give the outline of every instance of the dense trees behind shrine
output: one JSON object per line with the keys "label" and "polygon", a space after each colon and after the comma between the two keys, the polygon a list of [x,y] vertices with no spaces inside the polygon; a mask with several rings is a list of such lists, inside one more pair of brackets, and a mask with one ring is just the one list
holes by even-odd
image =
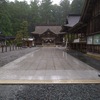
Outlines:
{"label": "dense trees behind shrine", "polygon": [[68,14],[71,13],[76,14],[80,14],[84,3],[84,0],[73,0],[73,1],[70,5],[70,1],[68,0],[61,0],[60,5],[54,4],[53,5],[51,0],[43,0],[40,2],[37,0],[31,1],[31,3],[29,4],[25,1],[20,2],[16,0],[14,1],[16,2],[11,2],[4,0],[0,0],[0,31],[7,36],[10,35],[15,35],[20,31],[21,33],[22,29],[22,27],[21,29],[23,23],[25,22],[28,24],[25,26],[28,26],[26,30],[28,29],[28,32],[32,32],[34,30],[34,26],[37,25],[55,25],[63,25],[66,19]]}

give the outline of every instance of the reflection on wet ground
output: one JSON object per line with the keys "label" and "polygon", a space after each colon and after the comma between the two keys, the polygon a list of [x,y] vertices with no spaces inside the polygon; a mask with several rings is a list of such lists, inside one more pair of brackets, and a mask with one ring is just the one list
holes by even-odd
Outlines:
{"label": "reflection on wet ground", "polygon": [[96,69],[100,71],[100,60],[93,58],[90,57],[85,54],[83,54],[83,53],[71,50],[67,51],[67,53],[76,58],[87,64]]}
{"label": "reflection on wet ground", "polygon": [[100,77],[98,77],[99,71],[98,71],[85,63],[77,59],[65,52],[64,53],[64,48],[60,47],[44,47],[40,49],[39,49],[28,54],[6,65],[1,68],[0,69],[0,80],[25,80],[48,81],[48,80],[55,83],[56,82],[62,81],[63,83],[63,80],[93,80],[100,81]]}

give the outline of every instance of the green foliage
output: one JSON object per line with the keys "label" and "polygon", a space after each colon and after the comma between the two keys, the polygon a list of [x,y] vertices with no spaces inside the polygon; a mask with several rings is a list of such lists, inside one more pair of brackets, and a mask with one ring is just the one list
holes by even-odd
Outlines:
{"label": "green foliage", "polygon": [[51,9],[52,5],[51,7],[52,3],[51,0],[42,0],[42,2],[40,6],[40,14],[42,23],[46,24],[50,24],[50,19],[52,15],[51,11],[52,13],[52,7]]}
{"label": "green foliage", "polygon": [[28,20],[26,21],[31,22],[30,18],[31,19],[29,16],[30,14],[30,6],[26,3],[28,2],[22,1],[24,2],[20,2],[16,0],[15,2],[9,2],[8,5],[8,12],[9,12],[11,16],[10,19],[12,23],[13,33],[15,36],[16,34],[16,32],[20,30],[20,25],[24,20]]}
{"label": "green foliage", "polygon": [[51,21],[54,25],[54,23],[60,25],[61,25],[62,21],[61,20],[62,17],[61,12],[61,7],[55,4],[56,5],[52,5],[52,14]]}
{"label": "green foliage", "polygon": [[0,31],[2,31],[2,33],[6,36],[8,36],[12,34],[12,29],[13,31],[12,27],[12,24],[10,19],[10,15],[7,10],[8,5],[6,1],[4,0],[0,0]]}
{"label": "green foliage", "polygon": [[2,14],[0,20],[0,25],[2,33],[6,36],[9,36],[10,35],[11,37],[12,33],[11,35],[12,31],[12,24],[7,14]]}
{"label": "green foliage", "polygon": [[69,13],[70,4],[69,0],[61,0],[60,4],[61,8],[61,13],[62,17],[61,18],[62,22],[64,22],[66,20],[67,16]]}
{"label": "green foliage", "polygon": [[28,22],[26,21],[24,21],[22,22],[20,27],[21,27],[20,31],[23,35],[23,38],[28,38],[29,37],[28,30]]}
{"label": "green foliage", "polygon": [[32,0],[29,6],[28,17],[27,19],[28,23],[28,31],[30,34],[33,30],[34,32],[35,26],[36,25],[42,23],[40,22],[40,18],[39,5],[39,0],[34,0],[33,2]]}
{"label": "green foliage", "polygon": [[84,3],[85,0],[73,0],[72,4],[71,5],[70,12],[74,14],[81,14]]}
{"label": "green foliage", "polygon": [[32,22],[35,24],[39,23],[39,1],[37,0],[33,0],[35,1],[31,1],[30,7],[31,7],[30,11],[31,9],[30,15]]}
{"label": "green foliage", "polygon": [[16,35],[16,39],[14,40],[21,42],[23,37],[23,33],[22,35],[21,31],[18,31]]}
{"label": "green foliage", "polygon": [[21,31],[18,31],[16,35],[15,42],[17,45],[18,46],[19,46],[23,43],[22,42],[23,35]]}
{"label": "green foliage", "polygon": [[22,47],[23,42],[22,44],[22,42],[18,42],[17,45],[18,47]]}
{"label": "green foliage", "polygon": [[24,37],[25,38],[28,38],[29,37],[28,30],[28,22],[27,21],[23,21],[20,26],[20,30],[17,32],[15,41],[17,45],[18,46],[22,46],[23,42]]}

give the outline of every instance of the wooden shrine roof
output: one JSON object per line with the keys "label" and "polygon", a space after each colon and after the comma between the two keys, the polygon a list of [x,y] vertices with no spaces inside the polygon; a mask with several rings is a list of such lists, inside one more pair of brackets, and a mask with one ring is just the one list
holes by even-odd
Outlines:
{"label": "wooden shrine roof", "polygon": [[68,32],[69,28],[70,29],[79,22],[80,18],[80,15],[76,14],[69,14],[69,16],[67,18],[66,24],[62,26],[61,32]]}
{"label": "wooden shrine roof", "polygon": [[66,19],[68,19],[68,23],[67,26],[72,27],[79,22],[80,18],[80,15],[74,14],[69,14],[68,18]]}
{"label": "wooden shrine roof", "polygon": [[72,28],[72,27],[65,25],[63,25],[61,31],[59,32],[66,32],[64,33],[68,32],[68,30]]}
{"label": "wooden shrine roof", "polygon": [[36,26],[35,31],[31,33],[34,34],[42,34],[46,32],[48,30],[49,30],[54,33],[57,34],[62,34],[60,33],[61,27],[62,26]]}

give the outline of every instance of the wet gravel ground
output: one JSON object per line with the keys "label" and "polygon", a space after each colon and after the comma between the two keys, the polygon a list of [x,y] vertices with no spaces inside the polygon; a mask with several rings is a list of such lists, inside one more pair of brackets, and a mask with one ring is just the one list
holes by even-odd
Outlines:
{"label": "wet gravel ground", "polygon": [[84,84],[86,85],[80,84],[76,84],[78,85],[72,84],[73,85],[69,84],[65,85],[66,84],[61,85],[53,84],[46,85],[48,84],[40,85],[41,84],[37,85],[0,85],[0,100],[100,100],[100,84]]}
{"label": "wet gravel ground", "polygon": [[94,58],[92,58],[88,56],[87,55],[80,52],[75,51],[71,50],[68,50],[67,53],[71,55],[72,56],[73,56],[78,59],[84,62],[94,68],[100,71],[100,60],[98,60]]}
{"label": "wet gravel ground", "polygon": [[[1,67],[10,62],[20,57],[24,56],[24,55],[33,51],[39,49],[39,47],[33,47],[31,48],[23,48],[18,50],[5,52],[3,53],[0,52],[0,67]],[[0,49],[1,49],[1,48],[0,47]]]}

